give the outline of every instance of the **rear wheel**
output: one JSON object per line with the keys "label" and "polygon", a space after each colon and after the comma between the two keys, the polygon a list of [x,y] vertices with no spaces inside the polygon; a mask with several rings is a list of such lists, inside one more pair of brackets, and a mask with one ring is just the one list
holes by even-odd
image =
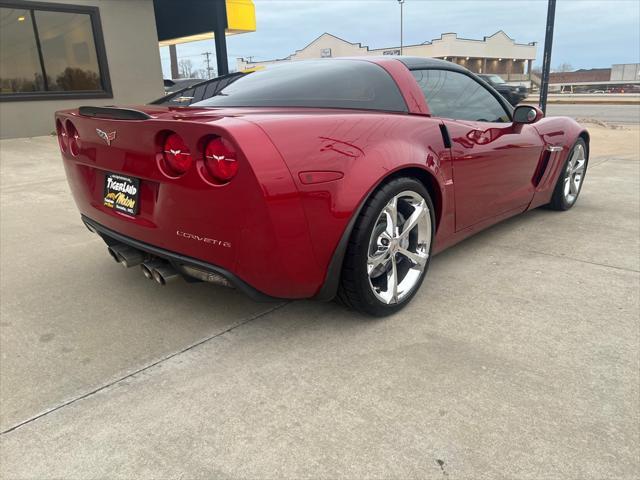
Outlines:
{"label": "rear wheel", "polygon": [[586,142],[580,137],[574,145],[568,156],[563,169],[560,174],[550,202],[549,207],[553,209],[562,211],[567,210],[575,204],[581,190],[588,163]]}
{"label": "rear wheel", "polygon": [[344,261],[340,288],[338,294],[343,303],[364,313],[379,316],[389,315],[403,308],[415,294],[425,277],[429,263],[434,232],[434,222],[433,205],[427,190],[419,181],[409,178],[397,178],[384,185],[369,198],[358,218],[350,239]]}

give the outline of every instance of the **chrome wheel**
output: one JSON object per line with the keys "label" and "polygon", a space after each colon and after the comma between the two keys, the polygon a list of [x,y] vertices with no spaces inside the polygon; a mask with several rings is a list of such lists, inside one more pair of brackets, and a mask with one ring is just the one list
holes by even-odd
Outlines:
{"label": "chrome wheel", "polygon": [[379,215],[374,226],[369,243],[368,250],[367,270],[370,286],[375,296],[385,304],[397,304],[407,297],[420,281],[426,266],[429,255],[432,233],[431,216],[427,202],[421,195],[412,191],[403,191],[390,199]]}
{"label": "chrome wheel", "polygon": [[581,143],[575,146],[567,163],[564,182],[564,193],[565,199],[568,204],[573,204],[577,198],[585,172],[586,162],[586,158],[584,146]]}

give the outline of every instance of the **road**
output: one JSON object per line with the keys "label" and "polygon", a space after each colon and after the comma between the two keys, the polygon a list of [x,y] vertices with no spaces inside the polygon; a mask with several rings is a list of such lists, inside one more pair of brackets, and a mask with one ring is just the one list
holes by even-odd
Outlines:
{"label": "road", "polygon": [[424,285],[406,310],[386,319],[364,318],[337,305],[313,302],[254,303],[238,292],[203,284],[173,283],[163,288],[145,279],[139,269],[124,269],[111,260],[103,243],[82,226],[64,177],[54,137],[0,141],[0,479],[164,478],[398,478],[637,479],[640,475],[638,455],[639,434],[640,188],[638,131],[593,127],[591,164],[578,205],[566,213],[538,209],[493,227],[435,257]]}
{"label": "road", "polygon": [[634,105],[610,105],[588,104],[548,104],[547,109],[548,116],[568,116],[579,119],[593,119],[607,123],[616,124],[640,124],[640,104]]}

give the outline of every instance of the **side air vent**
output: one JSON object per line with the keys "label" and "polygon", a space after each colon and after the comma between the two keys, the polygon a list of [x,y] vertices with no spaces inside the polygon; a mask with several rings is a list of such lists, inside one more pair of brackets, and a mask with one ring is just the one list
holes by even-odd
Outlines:
{"label": "side air vent", "polygon": [[546,171],[549,163],[551,152],[546,149],[543,154],[541,159],[532,179],[532,183],[534,187],[538,186]]}
{"label": "side air vent", "polygon": [[145,113],[137,110],[113,107],[104,107],[82,106],[78,108],[80,115],[91,117],[108,119],[119,120],[146,120],[152,118]]}
{"label": "side air vent", "polygon": [[449,134],[447,127],[443,124],[442,123],[439,125],[443,140],[443,141],[445,148],[451,148],[451,142]]}

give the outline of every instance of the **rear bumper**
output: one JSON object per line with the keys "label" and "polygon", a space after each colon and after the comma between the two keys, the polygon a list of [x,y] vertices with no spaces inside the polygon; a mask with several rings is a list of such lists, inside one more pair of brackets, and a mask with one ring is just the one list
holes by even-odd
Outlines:
{"label": "rear bumper", "polygon": [[[62,157],[70,189],[80,213],[111,231],[164,251],[200,261],[228,272],[260,292],[278,298],[300,299],[313,297],[323,285],[328,258],[317,260],[301,194],[284,160],[261,126],[234,115],[221,115],[218,110],[185,109],[176,111],[162,107],[142,108],[153,119],[145,120],[115,120],[81,115],[75,110],[57,112],[57,120],[74,126],[81,140],[77,154],[63,149]],[[212,135],[224,137],[237,148],[239,170],[233,180],[223,185],[211,182],[203,171],[203,146]],[[133,217],[104,206],[104,186],[107,173],[119,174],[139,180],[137,213]],[[193,153],[192,168],[179,177],[167,175],[162,166],[161,141],[169,131],[180,135]],[[117,140],[110,146],[97,135],[96,129],[106,132],[117,132]]]}
{"label": "rear bumper", "polygon": [[184,267],[192,267],[221,276],[225,279],[233,286],[254,300],[264,302],[277,302],[285,299],[270,296],[260,291],[239,278],[231,272],[218,266],[193,258],[186,256],[136,240],[116,232],[104,226],[84,215],[81,215],[82,220],[89,230],[96,233],[109,245],[116,243],[124,244],[149,254],[166,260],[170,263],[179,271],[184,271]]}

